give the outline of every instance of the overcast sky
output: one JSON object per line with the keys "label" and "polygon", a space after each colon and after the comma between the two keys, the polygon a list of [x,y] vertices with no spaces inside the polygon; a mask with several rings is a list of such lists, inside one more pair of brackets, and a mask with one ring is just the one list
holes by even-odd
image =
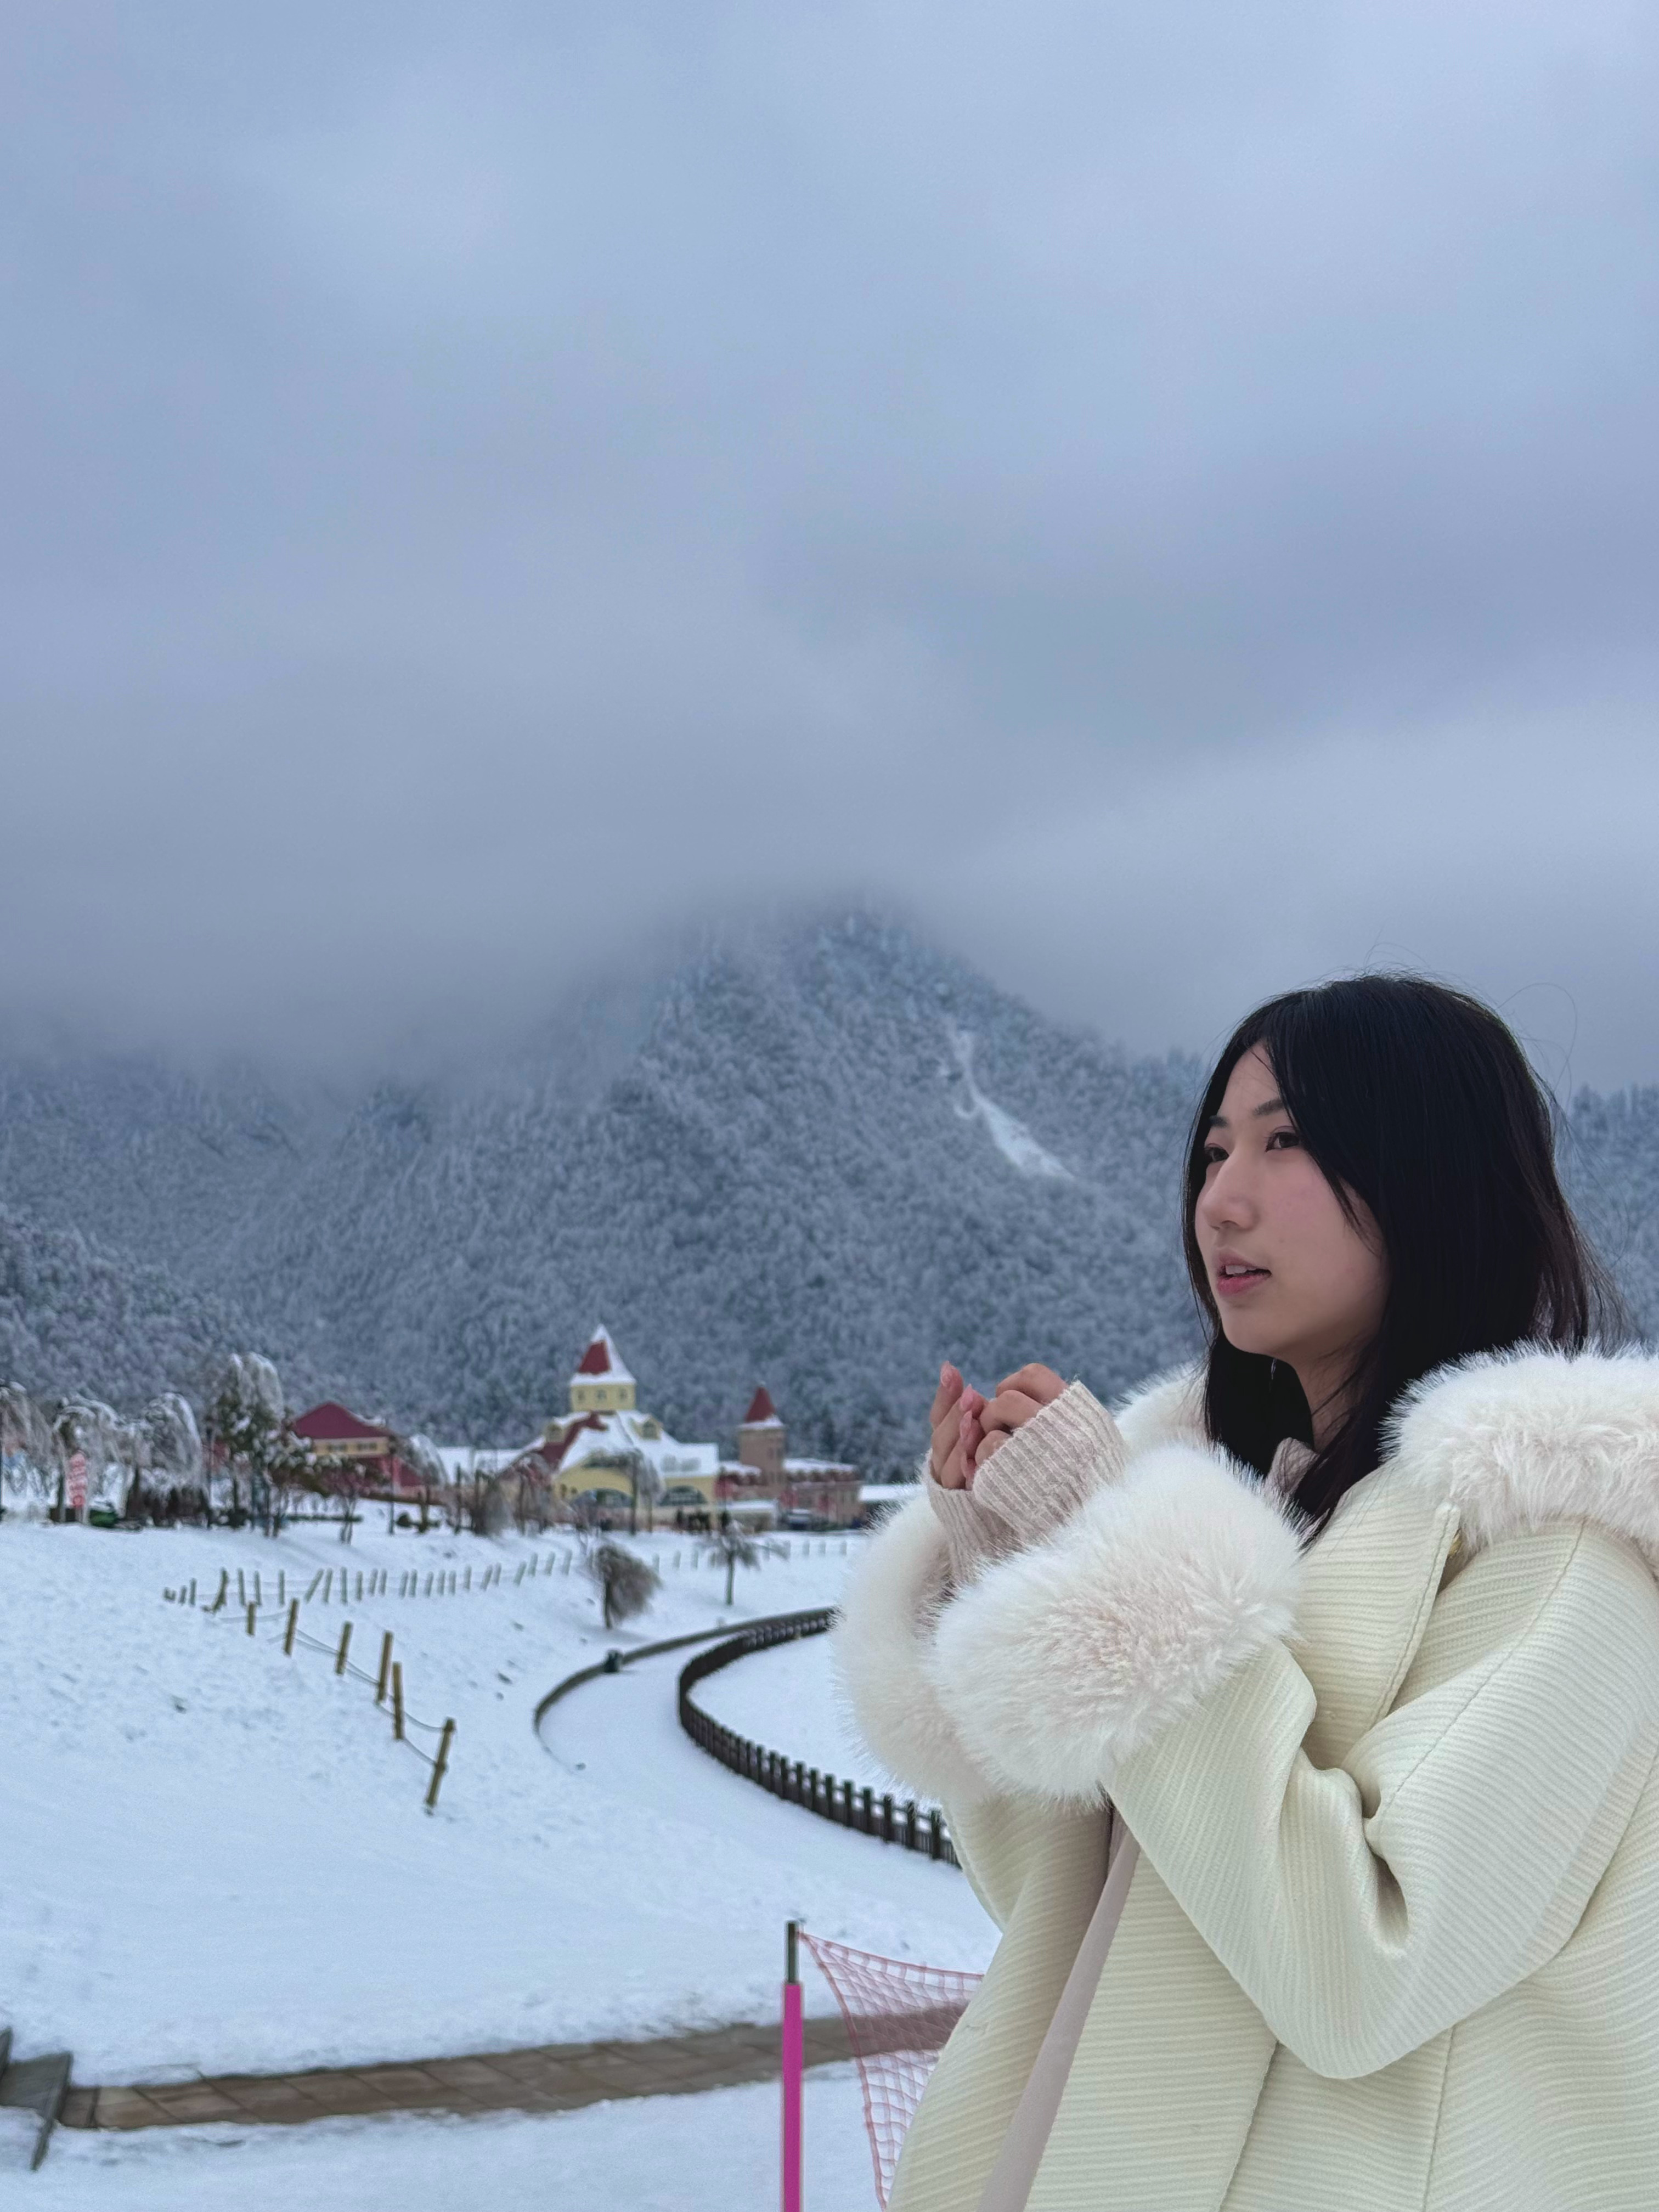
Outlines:
{"label": "overcast sky", "polygon": [[1042,1006],[1144,1048],[1206,1045],[1253,995],[1368,959],[1430,965],[1505,1005],[1559,1080],[1659,1079],[1658,11],[1645,4],[1295,4],[660,0],[121,6],[12,0],[2,28],[0,1008],[142,1036],[374,1052],[408,1029],[532,1009],[573,973],[687,915],[841,894],[889,902]]}

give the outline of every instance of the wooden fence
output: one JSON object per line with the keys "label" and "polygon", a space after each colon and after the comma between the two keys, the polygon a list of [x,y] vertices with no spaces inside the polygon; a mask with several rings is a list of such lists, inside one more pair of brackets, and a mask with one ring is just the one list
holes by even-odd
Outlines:
{"label": "wooden fence", "polygon": [[[297,1574],[290,1585],[286,1568],[277,1568],[267,1576],[257,1568],[222,1569],[219,1585],[207,1609],[220,1612],[233,1604],[239,1612],[247,1605],[286,1607],[295,1595],[302,1602],[344,1606],[354,1601],[384,1596],[402,1600],[453,1596],[504,1588],[517,1589],[526,1581],[580,1570],[581,1551],[556,1544],[539,1555],[520,1559],[511,1579],[505,1577],[503,1563],[484,1563],[475,1575],[472,1565],[431,1570],[338,1567],[318,1568],[302,1589]],[[672,1547],[647,1537],[628,1540],[659,1574],[689,1566],[724,1571],[725,1561],[716,1548],[689,1537]],[[803,1559],[825,1556],[835,1539],[771,1540],[787,1564],[798,1551]],[[198,1604],[195,1579],[164,1594],[168,1601]],[[848,1554],[848,1540],[839,1538],[840,1556]]]}
{"label": "wooden fence", "polygon": [[705,1677],[758,1650],[829,1631],[836,1617],[833,1608],[803,1612],[753,1626],[698,1654],[682,1669],[678,1680],[679,1723],[695,1744],[738,1775],[825,1820],[952,1866],[960,1865],[942,1810],[877,1791],[761,1745],[725,1727],[696,1704],[691,1692]]}
{"label": "wooden fence", "polygon": [[[425,1722],[408,1711],[404,1698],[402,1664],[393,1658],[393,1634],[383,1632],[377,1671],[370,1673],[357,1666],[350,1657],[353,1623],[344,1620],[336,1641],[323,1641],[300,1628],[301,1598],[294,1595],[276,1614],[262,1614],[258,1601],[251,1597],[231,1611],[228,1605],[228,1577],[213,1602],[197,1604],[194,1583],[164,1594],[167,1601],[191,1607],[211,1624],[241,1624],[248,1638],[281,1643],[284,1655],[291,1658],[300,1647],[323,1653],[332,1660],[335,1676],[359,1680],[375,1687],[375,1705],[390,1712],[393,1740],[405,1745],[431,1771],[424,1801],[427,1812],[434,1810],[457,1732],[453,1717],[440,1723]],[[409,1733],[416,1729],[438,1739],[434,1750],[428,1753]]]}

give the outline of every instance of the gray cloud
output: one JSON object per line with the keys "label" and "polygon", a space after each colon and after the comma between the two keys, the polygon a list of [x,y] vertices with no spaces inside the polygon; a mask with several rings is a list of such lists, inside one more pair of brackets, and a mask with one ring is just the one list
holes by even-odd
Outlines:
{"label": "gray cloud", "polygon": [[1038,1001],[1148,1047],[1206,1041],[1255,992],[1369,957],[1411,958],[1492,993],[1579,1079],[1659,1078],[1650,824],[1656,817],[1655,111],[1659,25],[1629,6],[1174,9],[569,6],[556,14],[489,1],[474,9],[18,10],[6,35],[3,591],[0,1000],[138,1034],[375,1049],[413,1024],[533,1007],[571,973],[687,914],[842,891],[896,901]]}

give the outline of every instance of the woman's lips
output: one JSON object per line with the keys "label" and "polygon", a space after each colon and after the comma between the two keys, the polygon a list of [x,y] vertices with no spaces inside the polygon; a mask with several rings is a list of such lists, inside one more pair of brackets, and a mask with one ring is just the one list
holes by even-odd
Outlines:
{"label": "woman's lips", "polygon": [[1231,1298],[1243,1295],[1270,1278],[1270,1270],[1252,1268],[1243,1273],[1227,1274],[1217,1273],[1212,1281],[1218,1296]]}

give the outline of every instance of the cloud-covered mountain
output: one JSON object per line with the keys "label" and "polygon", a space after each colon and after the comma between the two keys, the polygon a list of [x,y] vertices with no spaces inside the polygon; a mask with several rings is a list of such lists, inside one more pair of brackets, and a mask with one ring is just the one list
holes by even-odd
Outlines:
{"label": "cloud-covered mountain", "polygon": [[[596,1316],[610,1322],[653,1407],[684,1435],[729,1437],[755,1381],[769,1382],[800,1446],[890,1467],[917,1447],[939,1359],[948,1353],[981,1382],[1032,1356],[1115,1391],[1184,1353],[1194,1335],[1175,1236],[1180,1140],[1200,1072],[1190,1059],[1137,1060],[1048,1020],[895,927],[854,915],[760,948],[711,950],[647,990],[594,998],[489,1066],[331,1095],[241,1073],[210,1081],[140,1060],[20,1065],[0,1073],[0,1201],[100,1247],[85,1265],[108,1294],[55,1298],[53,1327],[21,1336],[36,1387],[98,1387],[116,1396],[194,1377],[216,1330],[253,1330],[296,1379],[327,1377],[365,1407],[462,1441],[515,1439],[563,1403],[564,1380]],[[1579,1100],[1570,1158],[1592,1217],[1650,1325],[1659,1307],[1659,1093]],[[109,1290],[115,1253],[133,1263],[128,1309]]]}

